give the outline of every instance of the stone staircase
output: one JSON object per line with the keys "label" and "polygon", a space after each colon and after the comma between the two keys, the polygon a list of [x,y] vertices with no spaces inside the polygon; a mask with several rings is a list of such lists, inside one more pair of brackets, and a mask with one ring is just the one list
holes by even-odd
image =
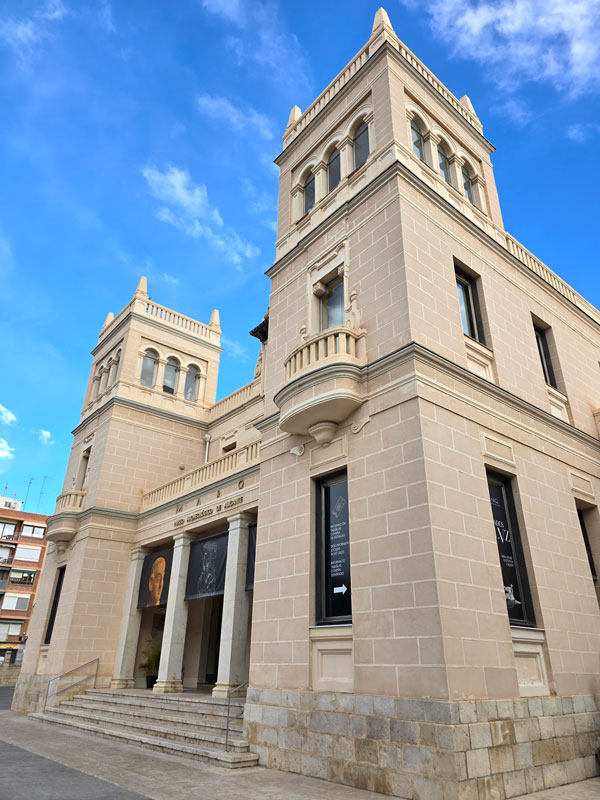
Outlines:
{"label": "stone staircase", "polygon": [[144,690],[92,689],[54,707],[47,707],[43,713],[30,713],[30,718],[46,723],[63,725],[73,729],[155,749],[166,753],[205,761],[221,767],[234,768],[256,766],[259,756],[248,752],[248,743],[243,737],[242,721],[245,699],[231,698],[228,750],[225,749],[227,710],[227,699],[213,698],[210,694],[190,693],[156,695]]}

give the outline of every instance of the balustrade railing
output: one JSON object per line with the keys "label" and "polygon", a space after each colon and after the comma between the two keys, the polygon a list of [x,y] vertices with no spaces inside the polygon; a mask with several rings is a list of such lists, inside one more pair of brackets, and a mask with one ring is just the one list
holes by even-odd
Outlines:
{"label": "balustrade railing", "polygon": [[259,396],[260,392],[260,379],[255,379],[254,381],[242,387],[213,405],[209,411],[209,418],[213,419],[242,404],[253,397]]}
{"label": "balustrade railing", "polygon": [[212,328],[184,315],[178,313],[151,301],[147,301],[145,308],[145,313],[149,316],[159,320],[163,323],[170,325],[202,338],[214,341],[219,341],[219,334]]}
{"label": "balustrade railing", "polygon": [[142,500],[141,510],[143,511],[180,496],[222,477],[236,472],[259,461],[259,441],[232,451],[185,474],[144,494]]}
{"label": "balustrade railing", "polygon": [[68,510],[80,510],[83,506],[84,499],[87,491],[72,491],[63,493],[57,497],[55,513],[59,511]]}
{"label": "balustrade railing", "polygon": [[306,340],[293,350],[284,363],[286,381],[290,380],[300,373],[323,365],[329,362],[338,361],[356,363],[364,363],[366,357],[365,334],[344,326],[330,328]]}

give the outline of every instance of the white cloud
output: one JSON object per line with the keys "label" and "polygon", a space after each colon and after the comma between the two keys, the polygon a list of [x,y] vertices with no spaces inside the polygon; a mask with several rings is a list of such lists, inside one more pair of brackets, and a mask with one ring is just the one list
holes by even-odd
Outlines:
{"label": "white cloud", "polygon": [[27,64],[34,52],[35,46],[51,34],[51,24],[59,21],[69,13],[60,0],[47,0],[30,14],[21,18],[0,18],[0,42],[14,51],[22,64]]}
{"label": "white cloud", "polygon": [[162,275],[163,280],[167,283],[173,285],[178,285],[180,281],[179,278],[177,278],[169,273],[163,272]]}
{"label": "white cloud", "polygon": [[476,61],[485,66],[495,81],[505,89],[513,90],[526,81],[544,81],[572,97],[600,90],[600,0],[479,0],[428,0],[416,6],[415,0],[401,0],[405,6],[426,10],[429,15],[432,29],[436,36],[450,45],[455,56]]}
{"label": "white cloud", "polygon": [[520,126],[527,125],[532,119],[531,111],[520,101],[514,98],[510,98],[499,105],[494,107],[494,111],[499,114],[504,116],[508,116],[512,122]]}
{"label": "white cloud", "polygon": [[10,446],[5,439],[0,437],[0,460],[9,460],[15,457],[14,456],[15,448]]}
{"label": "white cloud", "polygon": [[257,66],[264,77],[282,83],[287,87],[292,86],[299,92],[303,91],[312,94],[310,64],[297,37],[287,31],[284,23],[280,18],[277,6],[274,2],[259,2],[255,0],[202,0],[203,7],[209,12],[238,28],[242,32],[228,35],[225,40],[228,47],[232,50],[240,64]]}
{"label": "white cloud", "polygon": [[248,349],[243,345],[236,341],[228,339],[222,336],[221,338],[221,342],[224,348],[224,353],[233,359],[242,363],[249,362],[250,356]]}
{"label": "white cloud", "polygon": [[52,440],[50,431],[44,430],[40,430],[38,435],[38,439],[41,444],[45,446],[50,446],[55,444],[55,441]]}
{"label": "white cloud", "polygon": [[111,4],[110,4],[109,0],[100,0],[98,13],[98,17],[101,25],[107,32],[112,33],[116,32],[116,27],[114,21]]}
{"label": "white cloud", "polygon": [[257,218],[266,229],[276,232],[277,228],[276,212],[277,208],[277,198],[269,193],[257,190],[249,180],[245,179],[242,184],[244,193],[247,200],[246,207],[249,213]]}
{"label": "white cloud", "polygon": [[197,98],[196,102],[198,110],[202,113],[214,119],[226,121],[237,133],[247,129],[254,129],[264,140],[272,140],[274,136],[270,120],[264,115],[252,108],[244,110],[233,105],[227,98],[219,96],[203,95]]}
{"label": "white cloud", "polygon": [[600,125],[589,123],[575,123],[568,126],[566,130],[567,138],[576,143],[580,144],[584,143],[592,137],[600,132]]}
{"label": "white cloud", "polygon": [[7,408],[0,404],[0,424],[11,425],[15,424],[17,421],[16,415],[11,411]]}
{"label": "white cloud", "polygon": [[261,251],[251,243],[245,241],[234,231],[225,227],[218,210],[209,204],[206,187],[202,184],[194,184],[186,170],[182,170],[170,165],[166,172],[162,173],[154,168],[148,167],[142,170],[142,175],[146,178],[152,195],[166,204],[157,210],[156,215],[159,220],[172,225],[192,238],[203,238],[223,254],[228,261],[241,271],[243,259],[255,258]]}

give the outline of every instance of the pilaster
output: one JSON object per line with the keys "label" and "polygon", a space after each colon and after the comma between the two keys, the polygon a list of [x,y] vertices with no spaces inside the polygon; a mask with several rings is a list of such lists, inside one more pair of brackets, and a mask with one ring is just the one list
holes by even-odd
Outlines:
{"label": "pilaster", "polygon": [[135,684],[134,680],[135,660],[141,620],[141,610],[137,606],[140,581],[144,558],[148,550],[142,547],[134,547],[131,552],[131,558],[124,610],[119,637],[113,677],[110,684],[110,688],[134,688]]}

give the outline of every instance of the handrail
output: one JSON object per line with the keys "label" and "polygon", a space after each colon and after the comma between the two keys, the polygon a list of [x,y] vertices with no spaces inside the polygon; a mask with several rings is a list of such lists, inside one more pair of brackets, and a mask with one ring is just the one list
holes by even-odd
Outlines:
{"label": "handrail", "polygon": [[[96,681],[99,663],[99,656],[51,678],[49,680],[47,684],[44,703],[44,712],[48,705],[48,698],[51,684],[77,671],[94,663],[96,664],[96,666],[93,677],[94,681],[94,687]],[[54,694],[55,696],[60,694],[68,688],[78,685],[92,676],[86,676],[62,689],[57,690]]]}
{"label": "handrail", "polygon": [[227,710],[226,733],[225,742],[225,751],[228,752],[229,748],[228,742],[229,736],[230,714],[231,699],[231,695],[239,690],[248,686],[249,681],[247,680],[234,687],[227,690],[227,697],[228,701]]}

